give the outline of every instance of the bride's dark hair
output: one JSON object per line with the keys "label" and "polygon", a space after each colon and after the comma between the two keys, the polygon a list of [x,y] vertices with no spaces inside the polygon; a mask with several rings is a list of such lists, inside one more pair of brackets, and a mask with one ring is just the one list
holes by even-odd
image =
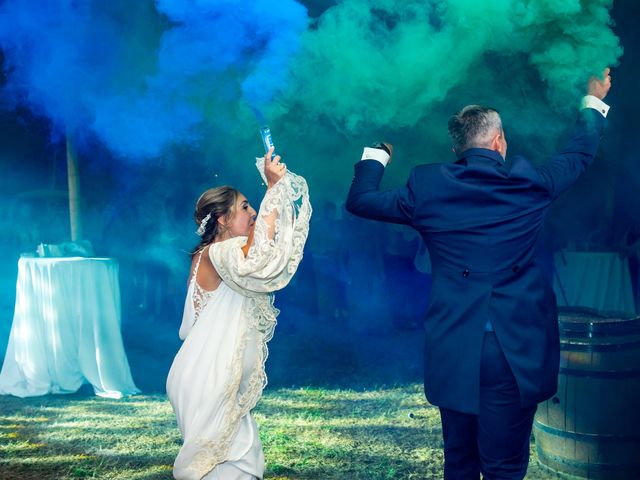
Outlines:
{"label": "bride's dark hair", "polygon": [[192,253],[192,255],[200,251],[201,249],[214,242],[217,236],[222,233],[224,227],[218,222],[218,218],[222,218],[226,221],[230,220],[235,212],[234,208],[240,192],[236,189],[230,186],[225,185],[207,190],[201,195],[196,204],[194,215],[195,222],[199,227],[206,216],[210,214],[205,227],[204,232],[201,236],[201,240]]}

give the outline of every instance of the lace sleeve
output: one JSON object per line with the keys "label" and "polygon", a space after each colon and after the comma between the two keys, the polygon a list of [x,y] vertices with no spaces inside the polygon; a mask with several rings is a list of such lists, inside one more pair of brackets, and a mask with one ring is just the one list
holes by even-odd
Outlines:
{"label": "lace sleeve", "polygon": [[[312,210],[309,198],[307,183],[304,178],[288,171],[281,180],[267,191],[261,203],[255,225],[254,242],[245,258],[241,249],[246,243],[246,237],[237,237],[226,241],[213,244],[209,251],[211,260],[221,278],[232,288],[244,294],[272,292],[284,288],[292,278],[303,256],[303,251],[309,230],[309,223]],[[269,235],[269,225],[264,219],[276,211],[275,230],[274,235]],[[258,158],[256,165],[264,180],[264,158]]]}

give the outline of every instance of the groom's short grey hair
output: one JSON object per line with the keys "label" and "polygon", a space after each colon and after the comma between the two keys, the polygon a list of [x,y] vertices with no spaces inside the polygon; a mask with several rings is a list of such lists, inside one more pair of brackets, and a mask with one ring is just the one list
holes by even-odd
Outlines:
{"label": "groom's short grey hair", "polygon": [[461,111],[451,117],[448,122],[448,127],[449,133],[453,141],[453,148],[456,153],[460,153],[469,148],[490,148],[492,140],[496,134],[502,133],[502,123],[498,111],[490,107],[475,105],[469,105],[464,107]]}

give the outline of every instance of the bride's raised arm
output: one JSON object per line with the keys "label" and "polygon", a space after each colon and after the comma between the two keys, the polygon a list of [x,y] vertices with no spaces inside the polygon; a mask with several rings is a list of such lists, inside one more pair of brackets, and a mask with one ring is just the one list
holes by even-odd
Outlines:
{"label": "bride's raised arm", "polygon": [[211,260],[220,276],[229,286],[246,295],[276,291],[287,285],[293,276],[302,258],[304,245],[308,234],[311,211],[307,184],[304,178],[288,171],[277,155],[272,162],[269,153],[263,157],[257,158],[256,165],[268,188],[260,206],[254,229],[248,237],[241,237],[213,244],[209,251]]}
{"label": "bride's raised arm", "polygon": [[[280,162],[281,158],[278,154],[272,160],[273,148],[272,146],[262,159],[258,158],[256,159],[258,162],[257,167],[263,179],[267,185],[267,189],[271,188],[286,174],[286,166],[284,162]],[[267,235],[269,239],[273,239],[275,234],[275,223],[278,213],[276,208],[272,212],[265,216],[264,220],[267,226]],[[255,229],[252,229],[247,239],[246,244],[241,248],[246,258],[250,248],[253,245]]]}

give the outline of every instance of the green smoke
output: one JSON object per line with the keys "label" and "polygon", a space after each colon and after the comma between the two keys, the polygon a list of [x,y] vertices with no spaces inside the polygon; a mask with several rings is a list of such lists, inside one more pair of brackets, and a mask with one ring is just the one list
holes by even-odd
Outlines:
{"label": "green smoke", "polygon": [[[324,13],[315,29],[307,33],[304,53],[299,60],[292,97],[314,115],[327,114],[353,132],[363,125],[403,126],[415,124],[425,113],[425,109],[446,98],[453,88],[464,84],[472,77],[495,68],[486,57],[489,52],[505,58],[525,55],[529,67],[537,72],[545,84],[532,87],[545,89],[548,100],[565,104],[582,90],[588,76],[616,63],[622,52],[617,37],[609,29],[611,0],[482,0],[420,1],[352,0],[343,2]],[[514,58],[513,68],[501,73],[494,84],[486,84],[485,88],[498,92],[507,83],[520,80],[522,75],[532,75]]]}
{"label": "green smoke", "polygon": [[[585,89],[587,77],[617,63],[623,51],[611,28],[611,0],[457,0],[442,1],[346,0],[327,10],[305,34],[303,52],[294,63],[292,85],[274,112],[282,114],[282,121],[298,129],[300,124],[323,125],[323,136],[334,130],[333,141],[347,141],[382,132],[408,142],[424,153],[427,146],[447,144],[446,117],[468,103],[486,103],[500,109],[513,133],[553,148],[561,127],[565,126]],[[449,161],[440,157],[429,161]]]}

